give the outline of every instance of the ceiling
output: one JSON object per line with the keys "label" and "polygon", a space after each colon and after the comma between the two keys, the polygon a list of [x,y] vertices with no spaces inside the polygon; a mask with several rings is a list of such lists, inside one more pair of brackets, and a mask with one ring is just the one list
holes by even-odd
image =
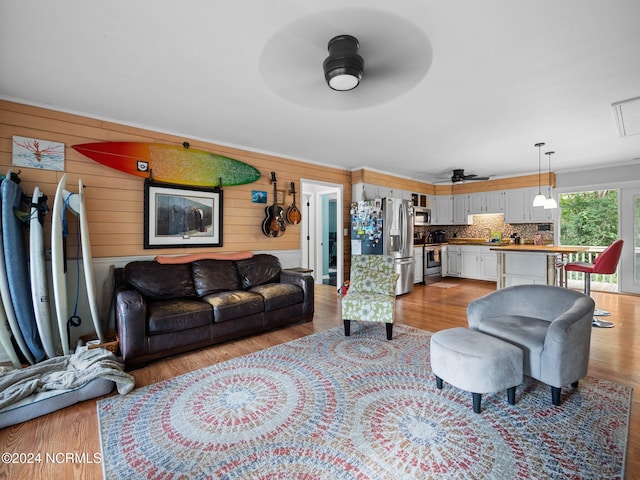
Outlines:
{"label": "ceiling", "polygon": [[[636,0],[449,0],[276,0],[272,1],[166,0],[0,0],[0,97],[218,143],[346,169],[368,168],[430,182],[446,180],[454,168],[495,178],[538,172],[536,142],[547,142],[542,152],[553,150],[552,169],[557,172],[640,162],[640,134],[620,137],[611,104],[640,96],[640,2]],[[358,37],[366,67],[360,87],[348,92],[331,91],[323,79],[322,62],[328,54],[327,43],[333,36],[346,33]]]}

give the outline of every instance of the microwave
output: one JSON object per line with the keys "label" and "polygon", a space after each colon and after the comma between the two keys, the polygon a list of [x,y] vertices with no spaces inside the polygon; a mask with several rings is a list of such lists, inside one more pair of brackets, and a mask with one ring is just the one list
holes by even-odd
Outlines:
{"label": "microwave", "polygon": [[431,225],[431,209],[423,207],[414,207],[414,226],[427,226]]}

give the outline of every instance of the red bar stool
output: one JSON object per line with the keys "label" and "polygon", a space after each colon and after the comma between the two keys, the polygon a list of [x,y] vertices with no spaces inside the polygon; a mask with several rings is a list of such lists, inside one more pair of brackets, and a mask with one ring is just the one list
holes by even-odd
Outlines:
{"label": "red bar stool", "polygon": [[[590,278],[591,274],[611,274],[615,273],[620,258],[623,245],[623,240],[617,240],[608,247],[595,259],[594,263],[580,262],[570,262],[565,265],[565,272],[571,271],[584,272],[584,291],[585,295],[590,296]],[[608,328],[613,327],[613,323],[600,320],[594,318],[593,326]],[[609,313],[602,310],[596,310],[595,315],[606,315]]]}

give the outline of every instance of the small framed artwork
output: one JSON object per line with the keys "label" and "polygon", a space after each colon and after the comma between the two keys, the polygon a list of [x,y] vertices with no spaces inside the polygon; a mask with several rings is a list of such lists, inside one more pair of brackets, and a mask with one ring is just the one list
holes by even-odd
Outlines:
{"label": "small framed artwork", "polygon": [[144,210],[144,249],[180,247],[222,247],[222,231],[223,221],[222,214],[222,208],[223,198],[222,191],[218,189],[205,189],[179,185],[159,184],[146,180],[145,185]]}
{"label": "small framed artwork", "polygon": [[283,205],[284,201],[284,190],[277,190],[276,193],[276,204],[279,205]]}
{"label": "small framed artwork", "polygon": [[267,192],[265,191],[252,190],[252,194],[251,199],[252,203],[259,203],[266,204],[267,200]]}
{"label": "small framed artwork", "polygon": [[55,142],[19,136],[12,136],[12,165],[21,167],[41,169],[60,171],[64,171],[64,159],[65,147],[64,143]]}

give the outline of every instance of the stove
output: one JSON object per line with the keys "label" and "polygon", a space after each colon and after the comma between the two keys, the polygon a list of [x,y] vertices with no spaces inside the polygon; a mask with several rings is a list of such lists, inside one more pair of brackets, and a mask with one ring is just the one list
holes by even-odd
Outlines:
{"label": "stove", "polygon": [[423,280],[425,284],[435,283],[441,280],[442,276],[441,256],[442,252],[442,245],[439,243],[433,243],[429,244],[424,244],[423,263],[424,267],[423,276]]}

